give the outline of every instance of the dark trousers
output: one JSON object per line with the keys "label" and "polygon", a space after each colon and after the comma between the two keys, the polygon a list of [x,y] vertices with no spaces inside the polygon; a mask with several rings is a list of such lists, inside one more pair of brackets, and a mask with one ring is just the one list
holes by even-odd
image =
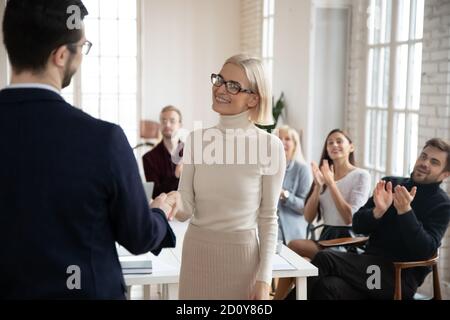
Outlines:
{"label": "dark trousers", "polygon": [[[308,277],[308,299],[317,300],[345,300],[376,299],[391,300],[394,296],[394,268],[392,262],[380,257],[363,254],[347,253],[328,250],[323,250],[316,255],[312,262],[319,270],[319,277]],[[411,299],[416,291],[417,287],[406,285],[402,278],[402,291],[404,299]],[[373,277],[379,274],[379,288],[373,288],[374,284],[377,284]],[[376,268],[380,272],[373,272]]]}

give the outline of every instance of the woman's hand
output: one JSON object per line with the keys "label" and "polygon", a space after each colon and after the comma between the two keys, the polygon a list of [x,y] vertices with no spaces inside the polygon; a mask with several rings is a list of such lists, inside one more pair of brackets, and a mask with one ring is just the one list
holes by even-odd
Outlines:
{"label": "woman's hand", "polygon": [[324,183],[328,186],[330,186],[335,183],[334,174],[334,170],[333,165],[329,166],[328,160],[323,160],[323,162],[322,166],[320,170],[322,174]]}
{"label": "woman's hand", "polygon": [[317,164],[313,161],[312,160],[311,165],[314,180],[314,184],[320,189],[324,184],[325,183],[323,174],[322,173]]}
{"label": "woman's hand", "polygon": [[255,285],[253,293],[250,299],[253,300],[269,300],[270,287],[271,286],[266,283],[267,282],[257,281]]}

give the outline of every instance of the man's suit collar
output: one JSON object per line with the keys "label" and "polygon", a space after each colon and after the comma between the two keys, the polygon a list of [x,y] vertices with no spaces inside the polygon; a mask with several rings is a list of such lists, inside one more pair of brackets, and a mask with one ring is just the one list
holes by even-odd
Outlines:
{"label": "man's suit collar", "polygon": [[8,88],[6,89],[0,90],[0,101],[8,103],[9,102],[14,103],[21,102],[25,102],[34,101],[32,102],[41,101],[58,101],[65,102],[62,96],[55,92],[50,90],[39,88]]}

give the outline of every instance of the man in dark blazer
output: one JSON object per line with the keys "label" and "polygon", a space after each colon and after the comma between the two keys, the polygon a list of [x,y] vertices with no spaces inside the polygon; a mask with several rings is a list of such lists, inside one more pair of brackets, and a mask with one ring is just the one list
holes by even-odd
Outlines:
{"label": "man in dark blazer", "polygon": [[167,221],[167,215],[174,214],[176,194],[163,195],[156,199],[149,208],[133,153],[121,128],[116,125],[95,119],[66,103],[58,92],[67,85],[81,63],[82,55],[88,53],[91,44],[86,40],[82,20],[88,12],[80,0],[10,0],[7,4],[3,21],[4,41],[12,67],[11,85],[0,91],[0,225],[0,299],[123,299],[125,288],[122,272],[115,246],[116,241],[135,255],[151,251],[157,255],[162,247],[175,247],[175,237]]}

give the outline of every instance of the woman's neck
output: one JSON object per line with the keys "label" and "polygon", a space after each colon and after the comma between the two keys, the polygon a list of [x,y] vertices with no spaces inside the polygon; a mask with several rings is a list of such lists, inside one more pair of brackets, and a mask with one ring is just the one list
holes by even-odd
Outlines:
{"label": "woman's neck", "polygon": [[355,168],[348,160],[349,159],[338,159],[334,161],[333,162],[335,180],[338,180],[346,176],[349,172]]}
{"label": "woman's neck", "polygon": [[218,127],[222,129],[246,129],[252,126],[252,123],[249,118],[250,116],[250,111],[247,110],[239,114],[231,115],[220,115],[220,117]]}

